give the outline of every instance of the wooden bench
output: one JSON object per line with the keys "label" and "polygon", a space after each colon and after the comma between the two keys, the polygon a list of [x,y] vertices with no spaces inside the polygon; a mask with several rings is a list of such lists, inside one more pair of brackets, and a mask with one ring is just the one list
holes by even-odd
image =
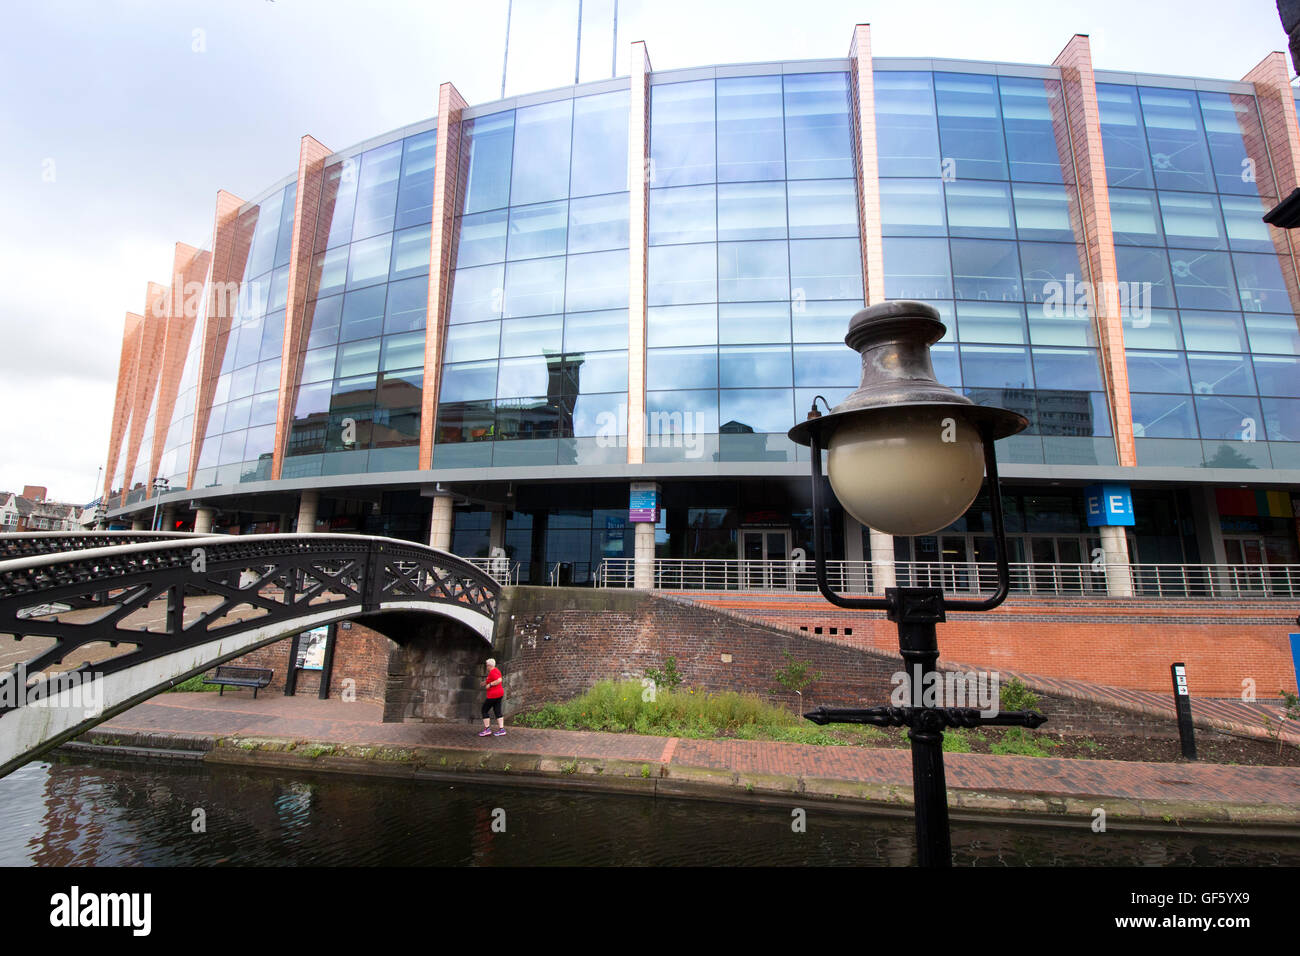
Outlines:
{"label": "wooden bench", "polygon": [[233,686],[252,687],[254,691],[254,699],[256,699],[258,689],[268,686],[273,678],[273,670],[264,668],[221,665],[216,668],[212,675],[204,678],[203,684],[220,684],[219,696],[224,695],[224,686],[229,685]]}

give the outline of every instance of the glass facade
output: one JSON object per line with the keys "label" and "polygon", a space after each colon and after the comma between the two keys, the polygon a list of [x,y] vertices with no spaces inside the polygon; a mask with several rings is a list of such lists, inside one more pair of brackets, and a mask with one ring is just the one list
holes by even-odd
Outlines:
{"label": "glass facade", "polygon": [[723,78],[656,85],[651,89],[646,352],[646,461],[794,461],[797,449],[784,435],[819,392],[835,403],[856,386],[860,377],[858,358],[842,346],[849,319],[863,304],[857,197],[850,137],[847,76],[844,72]]}
{"label": "glass facade", "polygon": [[923,299],[938,308],[949,332],[931,351],[937,378],[980,403],[1010,408],[1027,416],[1029,430],[999,443],[999,457],[1007,462],[1114,465],[1116,458],[1092,317],[1076,304],[1088,278],[1086,258],[1071,220],[1078,198],[1068,138],[1057,134],[1064,111],[1059,80],[958,73],[895,71],[875,74],[875,101],[883,231],[886,299]]}
{"label": "glass facade", "polygon": [[1255,96],[1160,87],[1097,84],[1119,279],[1132,290],[1125,302],[1124,329],[1138,464],[1249,468],[1300,467],[1300,346],[1293,300],[1268,228],[1260,219],[1277,201]]}
{"label": "glass facade", "polygon": [[462,156],[467,169],[463,210],[456,220],[457,243],[433,455],[434,468],[576,464],[625,461],[628,343],[629,196],[627,186],[628,92],[616,91],[534,105],[473,118],[462,125]]}

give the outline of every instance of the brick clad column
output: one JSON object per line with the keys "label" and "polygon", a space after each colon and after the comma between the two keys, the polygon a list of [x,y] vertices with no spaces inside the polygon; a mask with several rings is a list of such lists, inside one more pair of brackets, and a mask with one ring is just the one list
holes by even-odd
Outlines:
{"label": "brick clad column", "polygon": [[197,323],[198,297],[191,297],[190,290],[201,286],[207,272],[211,257],[209,252],[178,242],[175,247],[172,274],[159,376],[157,409],[151,451],[150,474],[156,476],[167,439],[187,355]]}
{"label": "brick clad column", "polygon": [[150,474],[137,474],[136,465],[145,432],[146,420],[157,389],[167,322],[169,289],[157,283],[148,282],[143,324],[141,330],[133,386],[130,398],[130,423],[127,434],[126,453],[124,472],[124,489],[128,490],[138,481],[148,487],[154,476]]}
{"label": "brick clad column", "polygon": [[[1254,161],[1257,189],[1271,206],[1288,195],[1300,185],[1300,131],[1286,57],[1281,51],[1270,54],[1242,79],[1254,85],[1262,129],[1242,129],[1248,154]],[[1292,232],[1269,225],[1268,228],[1286,285],[1293,312],[1300,314],[1300,281],[1297,277],[1300,267],[1296,260],[1296,242]]]}
{"label": "brick clad column", "polygon": [[271,476],[274,481],[281,478],[303,358],[303,348],[307,331],[306,301],[322,193],[325,161],[332,151],[312,137],[306,135],[301,138],[294,212],[281,364],[281,370]]}
{"label": "brick clad column", "polygon": [[1121,526],[1101,526],[1099,529],[1103,553],[1108,595],[1115,597],[1132,597],[1134,593],[1132,576],[1125,528]]}
{"label": "brick clad column", "polygon": [[426,332],[418,466],[423,471],[431,468],[436,431],[438,398],[457,238],[456,215],[463,205],[468,156],[467,150],[462,160],[461,137],[461,115],[467,103],[451,83],[443,83],[439,90],[438,117],[431,232],[430,267],[426,319]]}
{"label": "brick clad column", "polygon": [[[1061,69],[1065,115],[1063,120],[1073,151],[1079,198],[1079,224],[1083,234],[1075,237],[1084,244],[1094,296],[1093,317],[1099,348],[1101,369],[1107,392],[1118,465],[1131,467],[1137,464],[1118,288],[1118,279],[1097,97],[1088,36],[1076,34],[1053,63]],[[1054,121],[1059,128],[1061,120],[1054,115]]]}
{"label": "brick clad column", "polygon": [[648,235],[648,192],[650,185],[650,77],[652,69],[646,45],[642,40],[631,44],[628,144],[629,232],[628,398],[627,403],[627,464],[644,464],[645,419],[646,331]]}
{"label": "brick clad column", "polygon": [[108,498],[119,460],[123,458],[123,446],[131,408],[131,400],[139,358],[140,338],[144,322],[144,317],[133,313],[126,313],[120,356],[114,407],[103,490],[105,509],[116,507],[117,502],[111,502]]}

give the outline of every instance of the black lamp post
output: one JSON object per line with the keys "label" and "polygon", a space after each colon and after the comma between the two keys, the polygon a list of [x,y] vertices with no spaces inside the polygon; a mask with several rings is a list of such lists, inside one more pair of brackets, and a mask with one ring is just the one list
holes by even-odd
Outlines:
{"label": "black lamp post", "polygon": [[[1011,585],[994,441],[1022,431],[1029,424],[1023,416],[1001,408],[979,406],[936,381],[928,349],[946,332],[936,309],[921,302],[895,301],[860,310],[853,316],[844,342],[863,356],[861,386],[826,416],[811,408],[807,420],[788,431],[792,441],[810,447],[816,578],[820,592],[830,602],[843,608],[885,610],[898,627],[900,649],[911,681],[911,706],[858,709],[817,708],[804,716],[816,723],[846,722],[909,727],[913,761],[914,797],[919,864],[923,866],[952,866],[942,745],[944,727],[971,727],[981,724],[1039,726],[1046,718],[1029,710],[983,717],[975,707],[939,707],[922,691],[938,660],[936,624],[944,621],[946,610],[989,611],[1004,601]],[[934,533],[960,517],[975,499],[987,472],[996,552],[997,590],[987,599],[949,600],[940,588],[898,587],[887,589],[884,598],[849,598],[833,592],[826,577],[821,451],[828,450],[829,484],[844,508],[863,525],[892,534],[909,536]]]}

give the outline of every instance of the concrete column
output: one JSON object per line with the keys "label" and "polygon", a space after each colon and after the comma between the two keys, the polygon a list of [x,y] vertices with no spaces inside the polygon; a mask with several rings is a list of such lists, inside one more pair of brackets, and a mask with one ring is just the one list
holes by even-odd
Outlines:
{"label": "concrete column", "polygon": [[1132,597],[1134,593],[1132,574],[1129,559],[1126,534],[1124,526],[1103,526],[1099,528],[1105,566],[1108,595],[1119,597]]}
{"label": "concrete column", "polygon": [[506,522],[506,511],[492,511],[490,515],[489,550],[505,547]]}
{"label": "concrete column", "polygon": [[286,512],[278,514],[278,529],[280,533],[292,533],[295,527],[295,516],[290,512]]}
{"label": "concrete column", "polygon": [[453,501],[451,497],[446,495],[438,495],[433,498],[433,506],[431,520],[429,542],[430,547],[436,548],[447,551],[451,550],[453,515]]}
{"label": "concrete column", "polygon": [[176,518],[176,508],[174,504],[168,504],[161,507],[161,517],[160,530],[169,531],[173,530]]}
{"label": "concrete column", "polygon": [[648,590],[654,587],[655,527],[653,523],[641,522],[635,524],[634,558],[635,562],[634,581],[634,588]]}
{"label": "concrete column", "polygon": [[143,518],[137,517],[132,520],[132,531],[138,531],[149,530],[148,522]]}
{"label": "concrete column", "polygon": [[309,534],[315,531],[319,500],[319,492],[314,489],[307,489],[301,493],[299,510],[296,527],[297,533]]}
{"label": "concrete column", "polygon": [[874,587],[872,593],[883,594],[887,588],[897,587],[895,564],[894,540],[892,535],[870,528],[870,545]]}
{"label": "concrete column", "polygon": [[215,509],[208,507],[199,507],[196,511],[194,526],[195,533],[211,533],[214,519]]}

